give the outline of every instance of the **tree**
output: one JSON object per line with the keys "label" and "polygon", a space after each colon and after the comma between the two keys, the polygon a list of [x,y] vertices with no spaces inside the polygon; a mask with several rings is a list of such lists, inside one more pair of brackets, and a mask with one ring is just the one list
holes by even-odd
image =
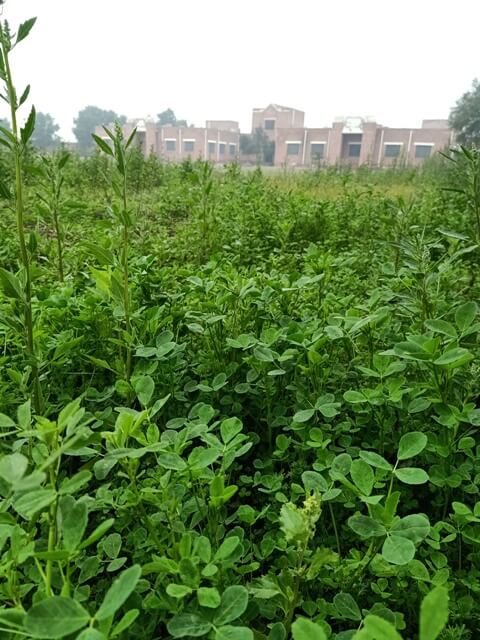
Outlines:
{"label": "tree", "polygon": [[471,90],[463,94],[451,111],[449,119],[450,125],[455,132],[459,143],[466,146],[480,145],[480,83],[478,79],[474,79]]}
{"label": "tree", "polygon": [[126,121],[125,116],[120,116],[111,110],[106,110],[90,105],[79,111],[78,116],[74,120],[73,132],[78,142],[80,152],[83,153],[90,151],[93,147],[93,140],[91,136],[97,126],[108,125],[116,121],[123,125]]}
{"label": "tree", "polygon": [[38,148],[51,150],[58,146],[60,142],[60,138],[57,134],[59,127],[55,122],[53,118],[49,113],[36,112],[35,128],[31,139],[32,145]]}
{"label": "tree", "polygon": [[240,139],[240,150],[242,154],[249,155],[256,155],[258,163],[270,165],[274,162],[275,143],[269,139],[266,133],[262,129],[258,128],[253,134],[241,134]]}
{"label": "tree", "polygon": [[7,119],[3,118],[0,118],[0,127],[2,127],[10,131],[10,124]]}
{"label": "tree", "polygon": [[188,127],[187,121],[183,119],[179,120],[177,119],[173,110],[168,108],[157,115],[157,123],[162,126],[162,125],[181,126]]}

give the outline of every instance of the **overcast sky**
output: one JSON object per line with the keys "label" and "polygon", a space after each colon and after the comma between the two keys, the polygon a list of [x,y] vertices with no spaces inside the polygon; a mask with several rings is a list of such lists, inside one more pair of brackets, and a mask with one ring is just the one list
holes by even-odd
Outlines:
{"label": "overcast sky", "polygon": [[[12,55],[12,66],[18,84],[30,83],[36,109],[49,112],[61,126],[62,137],[72,140],[71,124],[79,109],[91,104],[133,117],[153,116],[168,107],[173,108],[177,116],[202,127],[206,119],[237,119],[245,132],[251,128],[251,109],[275,102],[305,110],[307,126],[325,126],[338,116],[372,116],[386,126],[418,126],[423,118],[445,118],[456,100],[480,73],[478,26],[480,22],[480,1],[472,0],[170,0],[7,0],[2,14],[14,26],[33,15],[39,18],[31,35]],[[5,107],[0,106],[0,115],[6,115]]]}

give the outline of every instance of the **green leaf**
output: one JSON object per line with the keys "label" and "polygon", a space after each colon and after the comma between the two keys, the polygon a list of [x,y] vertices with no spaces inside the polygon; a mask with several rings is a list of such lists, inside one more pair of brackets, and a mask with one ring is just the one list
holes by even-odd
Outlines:
{"label": "green leaf", "polygon": [[462,333],[467,330],[471,325],[475,319],[477,312],[477,304],[474,302],[466,302],[457,308],[455,314],[455,321],[457,326]]}
{"label": "green leaf", "polygon": [[412,485],[419,485],[428,482],[429,478],[428,474],[422,469],[414,467],[407,467],[401,468],[395,470],[395,475],[401,482]]}
{"label": "green leaf", "polygon": [[53,489],[41,488],[23,494],[19,497],[15,499],[13,505],[15,509],[21,516],[27,520],[29,520],[37,513],[43,510],[52,504],[56,498],[56,493]]}
{"label": "green leaf", "polygon": [[312,621],[305,618],[297,618],[292,625],[292,636],[293,640],[327,640],[324,630],[317,624]]}
{"label": "green leaf", "polygon": [[28,466],[28,459],[20,453],[14,453],[0,458],[0,478],[4,479],[8,484],[13,485],[17,482],[24,476]]}
{"label": "green leaf", "polygon": [[292,503],[282,504],[279,521],[280,527],[284,534],[287,542],[304,541],[308,539],[310,532],[310,524],[302,511],[293,504]]}
{"label": "green leaf", "polygon": [[259,345],[253,350],[253,354],[256,359],[263,362],[274,362],[274,354],[272,350],[265,346]]}
{"label": "green leaf", "polygon": [[86,529],[88,517],[88,510],[85,502],[76,502],[72,496],[65,496],[59,499],[59,512],[61,519],[61,527],[64,547],[71,552],[76,549],[80,543]]}
{"label": "green leaf", "polygon": [[166,469],[174,470],[179,471],[186,469],[187,465],[185,461],[176,453],[165,453],[157,455],[157,461],[159,465]]}
{"label": "green leaf", "polygon": [[382,553],[383,558],[388,562],[398,565],[404,565],[411,561],[415,554],[415,546],[413,542],[407,538],[396,535],[389,535],[383,544]]}
{"label": "green leaf", "polygon": [[239,537],[235,536],[228,536],[223,542],[218,549],[214,556],[214,561],[217,561],[227,559],[233,552],[237,548],[240,543]]}
{"label": "green leaf", "polygon": [[370,451],[359,451],[359,457],[373,467],[388,471],[392,471],[393,467],[387,460],[380,455],[374,452]]}
{"label": "green leaf", "polygon": [[246,588],[239,585],[227,587],[223,593],[221,599],[221,603],[216,612],[213,621],[216,627],[227,624],[239,618],[246,610],[248,602],[248,592]]}
{"label": "green leaf", "polygon": [[107,636],[94,628],[87,628],[77,636],[75,640],[107,640]]}
{"label": "green leaf", "polygon": [[36,114],[35,107],[32,105],[30,113],[24,126],[20,131],[20,135],[23,145],[26,145],[30,139],[34,131],[35,126]]}
{"label": "green leaf", "polygon": [[0,413],[0,428],[13,428],[15,427],[15,423],[11,418],[6,415],[2,413]]}
{"label": "green leaf", "polygon": [[408,405],[407,409],[409,413],[418,413],[423,411],[427,409],[432,403],[429,398],[421,397],[417,397],[412,400]]}
{"label": "green leaf", "polygon": [[410,539],[413,543],[418,543],[425,539],[429,533],[430,529],[430,524],[428,518],[421,514],[411,514],[395,522],[391,529],[391,533],[400,536]]}
{"label": "green leaf", "polygon": [[125,614],[118,623],[113,629],[109,637],[113,638],[117,636],[131,626],[140,613],[138,609],[132,609]]}
{"label": "green leaf", "polygon": [[15,45],[17,44],[26,38],[35,24],[37,18],[35,17],[27,20],[19,26],[15,43]]}
{"label": "green leaf", "polygon": [[133,382],[133,386],[138,399],[143,407],[148,405],[152,397],[155,387],[153,379],[148,375],[144,375],[136,378]]}
{"label": "green leaf", "polygon": [[175,616],[167,625],[167,630],[174,638],[178,638],[187,636],[194,637],[199,637],[205,635],[210,631],[212,624],[208,621],[195,614],[183,613]]}
{"label": "green leaf", "polygon": [[95,616],[96,620],[103,620],[113,615],[124,603],[133,591],[141,575],[141,567],[137,564],[128,569],[124,570],[111,586],[108,590],[100,607]]}
{"label": "green leaf", "polygon": [[334,598],[333,603],[338,615],[342,618],[355,621],[359,621],[363,618],[360,610],[355,600],[350,594],[346,593],[338,593]]}
{"label": "green leaf", "polygon": [[181,599],[193,592],[191,588],[185,585],[176,584],[172,583],[167,586],[166,591],[169,596],[179,599]]}
{"label": "green leaf", "polygon": [[222,438],[223,442],[226,444],[232,440],[236,435],[242,431],[243,427],[242,422],[238,418],[234,417],[223,420],[220,426],[220,431]]}
{"label": "green leaf", "polygon": [[443,587],[436,587],[423,599],[420,610],[420,631],[419,640],[436,640],[446,625],[448,620],[449,614],[448,603],[449,605],[449,595],[447,590]]}
{"label": "green leaf", "polygon": [[426,566],[420,561],[416,559],[412,559],[408,565],[408,569],[409,575],[416,579],[417,581],[430,582],[430,575],[428,570]]}
{"label": "green leaf", "polygon": [[253,631],[246,627],[238,626],[231,626],[227,625],[216,629],[215,640],[253,640],[254,638]]}
{"label": "green leaf", "polygon": [[466,349],[461,347],[453,347],[446,351],[434,361],[434,364],[440,366],[447,366],[451,368],[455,368],[461,366],[469,361],[474,357],[472,353]]}
{"label": "green leaf", "polygon": [[197,592],[197,598],[200,605],[204,607],[212,608],[216,608],[220,605],[221,599],[218,589],[214,588],[204,587],[200,587]]}
{"label": "green leaf", "polygon": [[109,559],[113,559],[117,558],[121,548],[122,543],[122,539],[120,533],[111,533],[102,541],[102,545],[105,552]]}
{"label": "green leaf", "polygon": [[24,624],[25,628],[33,638],[41,638],[47,640],[61,638],[71,634],[85,626],[90,621],[90,615],[79,603],[72,599],[59,596],[54,596],[41,601],[33,606],[27,613]]}
{"label": "green leaf", "polygon": [[[98,244],[86,242],[82,244],[88,251],[102,266],[113,265],[114,261],[114,256],[112,252]],[[156,351],[153,347],[154,353]],[[138,349],[136,354],[138,356]]]}
{"label": "green leaf", "polygon": [[26,101],[28,98],[30,91],[30,85],[27,85],[20,97],[18,101],[18,105],[19,107],[23,105]]}
{"label": "green leaf", "polygon": [[24,297],[22,285],[20,281],[17,276],[9,271],[5,270],[4,268],[0,268],[0,284],[6,296],[13,299],[20,300]]}
{"label": "green leaf", "polygon": [[190,454],[188,460],[188,466],[193,470],[201,470],[208,466],[217,460],[220,455],[220,451],[216,449],[212,448],[196,447]]}
{"label": "green leaf", "polygon": [[311,491],[316,490],[320,492],[324,492],[328,490],[328,484],[324,477],[319,473],[315,471],[306,471],[302,473],[302,481],[306,490]]}
{"label": "green leaf", "polygon": [[348,520],[348,526],[356,533],[363,538],[378,537],[385,535],[386,531],[384,525],[373,518],[369,516],[359,515],[353,515]]}
{"label": "green leaf", "polygon": [[400,440],[397,456],[397,460],[405,460],[413,457],[419,454],[427,446],[427,437],[424,433],[418,432],[411,432],[404,435]]}
{"label": "green leaf", "polygon": [[92,474],[90,471],[84,469],[76,474],[70,478],[65,478],[62,482],[59,489],[59,493],[62,495],[75,493],[86,484],[91,480]]}
{"label": "green leaf", "polygon": [[97,145],[103,152],[112,157],[114,156],[113,150],[107,142],[96,134],[91,134],[94,140]]}
{"label": "green leaf", "polygon": [[311,419],[315,412],[315,410],[313,409],[304,409],[306,410],[301,410],[295,413],[293,417],[293,421],[297,423],[302,423],[306,422]]}
{"label": "green leaf", "polygon": [[364,621],[364,629],[369,633],[365,637],[371,640],[402,640],[402,638],[393,625],[385,619],[375,615],[369,614]]}
{"label": "green leaf", "polygon": [[115,521],[112,517],[99,525],[85,541],[81,544],[80,549],[84,549],[98,540],[112,527]]}
{"label": "green leaf", "polygon": [[343,395],[344,399],[348,402],[353,404],[357,404],[364,403],[368,401],[364,394],[357,391],[351,390],[347,390]]}
{"label": "green leaf", "polygon": [[432,320],[426,320],[425,324],[430,330],[434,332],[443,334],[449,337],[456,339],[458,334],[452,324],[443,320],[434,319]]}
{"label": "green leaf", "polygon": [[374,480],[374,472],[368,463],[361,459],[357,459],[352,462],[350,473],[353,482],[364,495],[369,496],[373,488]]}

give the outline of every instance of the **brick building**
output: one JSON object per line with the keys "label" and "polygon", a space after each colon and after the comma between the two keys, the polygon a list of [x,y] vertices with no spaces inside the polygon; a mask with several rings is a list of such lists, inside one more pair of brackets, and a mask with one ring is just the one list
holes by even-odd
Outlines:
{"label": "brick building", "polygon": [[[271,103],[265,108],[254,108],[252,115],[252,134],[261,130],[273,145],[272,164],[278,167],[310,167],[347,165],[355,167],[366,165],[373,167],[406,166],[417,166],[434,153],[448,147],[454,140],[447,120],[423,120],[421,128],[395,128],[385,127],[368,118],[342,118],[335,121],[331,127],[317,128],[308,128],[304,126],[305,115],[303,111]],[[127,137],[136,125],[139,144],[146,155],[153,153],[167,161],[178,162],[188,158],[209,160],[214,163],[242,162],[240,151],[240,131],[238,122],[227,120],[208,120],[205,127],[158,125],[152,119],[129,121],[124,127],[124,132]],[[104,130],[97,127],[96,133],[105,138]]]}
{"label": "brick building", "polygon": [[261,129],[275,145],[273,166],[301,167],[347,165],[355,167],[365,164],[372,167],[405,166],[415,166],[420,164],[435,152],[443,150],[453,143],[453,137],[447,120],[424,120],[420,128],[388,128],[368,119],[360,118],[344,118],[336,120],[331,127],[319,128],[304,128],[304,113],[295,109],[272,104],[264,109],[253,109],[252,132]]}
{"label": "brick building", "polygon": [[[137,141],[145,155],[152,153],[167,161],[174,162],[180,162],[188,158],[208,160],[215,163],[224,163],[238,161],[240,132],[239,123],[232,121],[208,121],[204,127],[160,125],[148,119],[140,119],[127,122],[123,127],[125,137],[129,136],[135,126],[137,130]],[[101,127],[97,127],[96,134],[105,139],[106,135]]]}

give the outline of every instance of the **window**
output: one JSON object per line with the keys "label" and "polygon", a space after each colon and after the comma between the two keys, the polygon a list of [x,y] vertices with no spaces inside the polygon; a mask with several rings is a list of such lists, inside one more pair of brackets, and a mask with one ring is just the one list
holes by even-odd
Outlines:
{"label": "window", "polygon": [[312,142],[311,145],[311,155],[312,159],[320,159],[324,157],[325,145],[325,143],[317,142]]}
{"label": "window", "polygon": [[360,157],[361,147],[361,143],[349,143],[348,148],[348,156],[353,158],[357,158]]}
{"label": "window", "polygon": [[264,126],[265,130],[274,130],[275,128],[275,119],[265,119],[264,122]]}
{"label": "window", "polygon": [[386,143],[385,145],[384,156],[390,158],[397,158],[399,157],[401,153],[402,145],[398,143]]}
{"label": "window", "polygon": [[232,143],[230,143],[229,146],[229,152],[230,156],[234,156],[236,153],[236,144]]}
{"label": "window", "polygon": [[219,145],[219,154],[221,155],[225,155],[226,151],[226,143],[220,142]]}
{"label": "window", "polygon": [[434,144],[415,144],[415,158],[426,158],[430,157],[432,151],[433,145]]}
{"label": "window", "polygon": [[209,141],[208,144],[208,154],[210,155],[215,154],[216,150],[216,143],[213,141]]}
{"label": "window", "polygon": [[194,151],[194,140],[184,140],[184,152],[186,153],[190,153]]}
{"label": "window", "polygon": [[167,139],[165,140],[166,146],[166,151],[175,151],[176,149],[176,140],[174,139]]}
{"label": "window", "polygon": [[300,153],[300,149],[301,143],[299,142],[287,142],[287,155],[297,155]]}

